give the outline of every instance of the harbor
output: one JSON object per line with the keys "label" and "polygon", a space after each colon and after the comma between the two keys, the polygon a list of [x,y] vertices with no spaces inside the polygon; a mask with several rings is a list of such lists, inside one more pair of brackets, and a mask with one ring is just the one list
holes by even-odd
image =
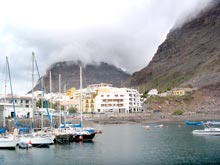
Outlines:
{"label": "harbor", "polygon": [[[135,124],[96,124],[93,126],[103,131],[103,134],[97,137],[91,142],[74,143],[74,142],[67,145],[58,145],[56,144],[52,145],[48,148],[36,148],[34,147],[28,150],[17,149],[12,151],[10,150],[0,150],[0,164],[15,164],[20,165],[32,163],[33,165],[42,164],[62,164],[66,165],[71,164],[126,164],[130,165],[135,164],[139,165],[144,164],[216,164],[220,163],[220,145],[219,136],[194,136],[192,133],[194,127],[186,126],[184,122],[169,122],[167,123],[163,123],[164,127],[160,128],[155,127],[158,123],[146,123],[150,126],[150,130],[146,130],[143,126],[147,125],[143,123]],[[197,127],[198,129],[202,129],[202,127]]]}

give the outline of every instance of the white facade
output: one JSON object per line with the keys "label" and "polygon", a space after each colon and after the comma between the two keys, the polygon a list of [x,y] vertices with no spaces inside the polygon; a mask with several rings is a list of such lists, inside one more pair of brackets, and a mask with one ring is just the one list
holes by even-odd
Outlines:
{"label": "white facade", "polygon": [[[142,112],[142,108],[143,100],[140,93],[135,89],[124,88],[120,88],[112,87],[112,85],[110,84],[102,83],[100,84],[96,84],[90,85],[86,88],[82,89],[82,108],[83,112],[90,113],[125,113]],[[64,105],[71,107],[71,106],[80,109],[80,98],[81,92],[80,90],[76,90],[70,100]]]}
{"label": "white facade", "polygon": [[150,96],[158,95],[158,90],[156,89],[151,89],[148,93],[149,97]]}
{"label": "white facade", "polygon": [[133,89],[125,88],[127,93],[129,97],[129,113],[134,112],[142,112],[143,99],[141,98],[141,94],[135,89]]}
{"label": "white facade", "polygon": [[105,89],[108,88],[107,91],[102,90],[104,89],[99,89],[99,92],[95,99],[95,111],[98,113],[128,113],[129,111],[129,100],[128,96],[124,90],[122,90],[119,88],[106,87]]}
{"label": "white facade", "polygon": [[[32,108],[27,108],[20,106],[16,104],[15,103],[15,107],[16,117],[19,118],[32,118],[33,116],[33,112]],[[4,112],[4,116],[7,118],[13,118],[14,116],[14,112],[13,105],[11,104],[6,103],[5,105],[5,103],[1,103],[0,106],[0,110],[2,113],[4,109],[5,110]]]}
{"label": "white facade", "polygon": [[96,113],[125,113],[140,112],[142,111],[142,107],[143,101],[142,101],[140,93],[136,90],[135,89],[123,88],[107,87],[103,87],[101,88],[97,88],[98,92],[98,93],[95,99],[95,109]]}
{"label": "white facade", "polygon": [[[15,110],[17,118],[31,118],[33,116],[32,103],[32,99],[31,95],[15,95],[14,98]],[[5,115],[3,115],[7,118],[13,118],[14,114],[14,111],[12,101],[12,97],[11,95],[7,95],[4,99],[3,96],[0,100],[0,111],[3,111],[5,108]]]}
{"label": "white facade", "polygon": [[[15,95],[14,98],[14,102],[17,106],[25,108],[32,108],[32,97],[30,95],[18,96],[20,95]],[[8,104],[12,103],[12,97],[11,95],[7,95],[5,99],[6,99],[6,103],[10,103]],[[4,103],[5,102],[3,97],[2,99],[1,97],[0,102],[0,103]]]}

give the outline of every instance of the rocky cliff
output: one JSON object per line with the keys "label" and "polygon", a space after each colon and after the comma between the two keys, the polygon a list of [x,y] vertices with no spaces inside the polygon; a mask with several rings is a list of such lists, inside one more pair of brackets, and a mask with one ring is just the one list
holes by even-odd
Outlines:
{"label": "rocky cliff", "polygon": [[210,86],[217,85],[220,80],[220,1],[217,0],[213,6],[201,12],[198,17],[184,24],[182,27],[178,28],[172,29],[167,36],[166,40],[159,46],[156,53],[150,62],[148,66],[139,71],[134,73],[125,84],[128,86],[138,87],[142,87],[142,90],[147,90],[151,88],[157,88],[162,91],[170,88],[182,86],[192,86],[200,88],[205,87],[206,89]]}
{"label": "rocky cliff", "polygon": [[[52,83],[52,92],[58,92],[59,90],[59,73],[61,76],[61,89],[62,93],[65,89],[68,89],[72,87],[79,88],[80,84],[80,72],[79,65],[77,62],[69,61],[67,62],[58,62],[54,64],[47,70],[46,75],[43,76],[43,80],[46,91],[47,92],[49,92],[50,88],[50,73],[51,71]],[[118,86],[130,76],[129,74],[114,66],[103,62],[97,65],[95,64],[89,64],[83,67],[82,77],[83,81],[83,87],[85,87],[88,85],[98,83],[110,83],[117,87]],[[35,86],[34,90],[40,90],[40,86],[38,81],[38,84]]]}

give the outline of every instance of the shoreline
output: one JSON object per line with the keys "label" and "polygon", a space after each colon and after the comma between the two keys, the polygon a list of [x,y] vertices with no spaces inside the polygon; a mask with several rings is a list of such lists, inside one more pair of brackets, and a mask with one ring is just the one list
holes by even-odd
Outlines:
{"label": "shoreline", "polygon": [[[143,113],[121,114],[88,114],[84,115],[84,119],[83,122],[85,126],[88,126],[94,124],[138,124],[136,123],[144,124],[157,123],[178,122],[185,122],[186,120],[197,121],[215,121],[220,120],[220,114],[210,113],[209,114],[203,113],[196,114],[196,113],[184,115],[172,115],[168,113],[162,113],[154,114],[143,112]],[[10,131],[15,127],[14,120],[12,119],[7,119],[6,122],[6,129]],[[18,119],[18,122],[23,124],[27,126],[31,126],[31,119]],[[34,126],[38,128],[40,128],[41,124],[41,122],[38,118],[34,118]],[[77,118],[67,118],[66,121],[69,121],[73,123],[79,123],[81,119]],[[49,128],[50,124],[46,116],[45,117],[43,121],[43,126]],[[59,119],[58,117],[53,119],[53,126],[56,127],[59,125]],[[64,120],[64,118],[62,118],[62,123]]]}
{"label": "shoreline", "polygon": [[220,120],[220,114],[200,114],[182,115],[176,115],[178,116],[167,114],[156,114],[140,113],[136,113],[138,114],[126,115],[118,115],[120,116],[115,115],[107,117],[101,117],[91,118],[87,120],[87,121],[98,124],[123,124],[142,123],[152,123],[179,122],[185,122],[186,120],[197,121],[213,121]]}

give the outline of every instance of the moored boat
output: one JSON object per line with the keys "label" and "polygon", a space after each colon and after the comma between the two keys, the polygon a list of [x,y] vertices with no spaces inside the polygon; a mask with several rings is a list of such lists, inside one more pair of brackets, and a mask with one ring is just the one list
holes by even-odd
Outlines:
{"label": "moored boat", "polygon": [[[5,108],[3,105],[3,115],[2,113],[3,119],[3,128],[0,129],[0,135],[1,133],[0,142],[0,149],[16,149],[17,141],[16,136],[11,134],[7,135],[6,130],[5,116],[4,114]],[[16,124],[16,116],[14,103],[14,99],[13,95],[11,79],[10,70],[8,59],[8,57],[6,57],[6,74],[8,71],[8,73],[10,84],[12,99],[12,103],[14,111],[14,120]],[[6,90],[6,86],[7,88],[6,81],[7,77],[5,80],[5,92]],[[4,102],[6,102],[5,100]],[[6,96],[6,93],[5,94]]]}
{"label": "moored boat", "polygon": [[11,135],[7,136],[4,136],[0,137],[0,149],[10,149],[15,150],[16,149],[17,141],[15,138],[15,136]]}
{"label": "moored boat", "polygon": [[44,136],[32,134],[25,134],[21,136],[18,141],[18,144],[26,144],[26,145],[30,144],[34,147],[50,147],[48,146],[54,143],[52,138],[48,136]]}
{"label": "moored boat", "polygon": [[209,135],[220,136],[220,128],[204,128],[204,130],[194,130],[191,132],[195,135]]}
{"label": "moored boat", "polygon": [[208,123],[203,123],[203,124],[205,128],[202,130],[194,130],[191,132],[195,135],[207,135],[220,136],[220,128],[215,127],[215,125]]}
{"label": "moored boat", "polygon": [[186,125],[193,126],[202,126],[203,124],[203,122],[201,121],[195,121],[197,122],[187,120],[185,123]]}

